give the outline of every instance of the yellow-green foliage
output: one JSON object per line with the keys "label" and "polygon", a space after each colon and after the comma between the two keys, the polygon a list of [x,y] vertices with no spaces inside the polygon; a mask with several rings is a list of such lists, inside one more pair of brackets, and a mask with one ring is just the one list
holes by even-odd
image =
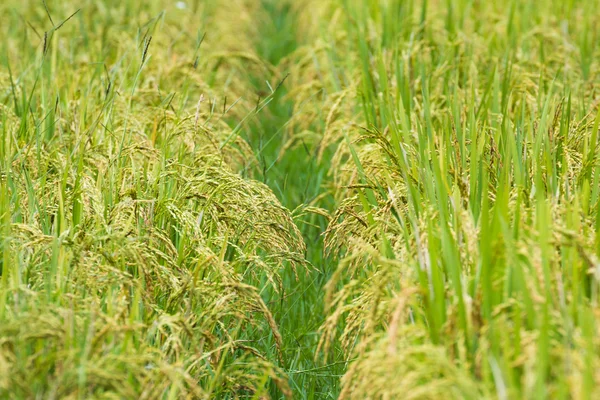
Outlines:
{"label": "yellow-green foliage", "polygon": [[[2,248],[0,312],[0,398],[207,398],[250,395],[267,396],[265,383],[272,379],[286,395],[290,390],[276,358],[268,360],[266,354],[281,354],[281,336],[272,315],[260,295],[266,279],[279,291],[281,270],[304,266],[304,242],[290,215],[266,185],[237,174],[253,162],[253,151],[223,119],[221,101],[239,102],[227,115],[240,122],[254,105],[246,73],[267,68],[244,40],[232,37],[245,27],[251,31],[252,2],[224,2],[163,11],[163,2],[48,2],[51,23],[42,2],[8,2],[0,5],[3,22],[0,29],[10,69],[1,76],[1,177]],[[258,337],[273,335],[276,350],[256,348]],[[22,26],[19,35],[10,30]],[[61,25],[80,6],[80,11]]]}
{"label": "yellow-green foliage", "polygon": [[593,2],[459,2],[331,1],[313,2],[315,7],[329,9],[323,18],[332,22],[317,29],[307,25],[316,37],[297,57],[302,77],[318,76],[324,103],[295,117],[302,125],[321,119],[324,131],[315,135],[321,146],[338,145],[332,161],[333,189],[341,201],[325,234],[329,251],[343,257],[326,293],[329,316],[323,326],[322,350],[327,352],[337,336],[353,361],[342,380],[342,398],[512,398],[553,397],[594,398],[598,381],[597,300],[599,165],[597,156],[598,108],[597,52],[594,43],[600,16]]}
{"label": "yellow-green foliage", "polygon": [[[600,397],[600,343],[598,271],[600,267],[599,56],[600,12],[594,0],[511,0],[502,2],[463,0],[356,0],[74,1],[8,0],[0,4],[0,66],[0,246],[2,257],[0,285],[0,398],[259,398],[294,395],[299,398],[402,399],[560,398],[589,399]],[[328,373],[340,386],[320,387]],[[289,319],[324,311],[304,322]],[[330,362],[313,368],[314,359]]]}

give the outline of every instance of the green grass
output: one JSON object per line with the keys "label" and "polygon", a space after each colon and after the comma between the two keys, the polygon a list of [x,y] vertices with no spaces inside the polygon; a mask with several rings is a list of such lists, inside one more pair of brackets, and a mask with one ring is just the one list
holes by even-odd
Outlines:
{"label": "green grass", "polygon": [[115,1],[8,0],[0,4],[0,279],[0,398],[141,398],[458,399],[591,399],[599,397],[598,267],[600,262],[599,49],[600,14],[593,0],[514,0],[504,3],[467,0],[351,0]]}

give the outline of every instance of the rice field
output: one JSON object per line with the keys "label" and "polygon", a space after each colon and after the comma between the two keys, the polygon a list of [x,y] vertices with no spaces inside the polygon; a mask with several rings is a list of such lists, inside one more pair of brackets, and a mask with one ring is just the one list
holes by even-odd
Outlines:
{"label": "rice field", "polygon": [[145,0],[3,0],[0,11],[0,399],[600,399],[600,99],[600,9],[596,0]]}

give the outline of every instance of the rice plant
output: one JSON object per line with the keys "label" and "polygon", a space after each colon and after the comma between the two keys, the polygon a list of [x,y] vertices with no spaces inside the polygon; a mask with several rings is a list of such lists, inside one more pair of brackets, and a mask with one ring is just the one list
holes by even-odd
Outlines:
{"label": "rice plant", "polygon": [[594,0],[484,2],[472,0],[242,0],[222,1],[8,0],[0,4],[0,348],[0,398],[96,398],[505,399],[538,398],[594,399],[600,396],[599,356],[600,162],[597,155],[600,118],[599,10]]}
{"label": "rice plant", "polygon": [[[326,354],[336,337],[355,361],[349,364],[342,380],[341,398],[595,398],[597,350],[595,315],[597,311],[598,220],[598,182],[597,135],[598,131],[597,70],[589,43],[599,16],[592,3],[514,1],[508,6],[469,2],[380,2],[335,3],[327,18],[337,21],[324,36],[330,38],[322,54],[340,52],[335,58],[342,63],[329,74],[328,114],[321,144],[337,146],[332,168],[339,205],[325,234],[327,248],[341,259],[327,290],[328,317],[322,329],[321,348]],[[351,89],[334,87],[338,77],[333,71],[342,71]]]}

